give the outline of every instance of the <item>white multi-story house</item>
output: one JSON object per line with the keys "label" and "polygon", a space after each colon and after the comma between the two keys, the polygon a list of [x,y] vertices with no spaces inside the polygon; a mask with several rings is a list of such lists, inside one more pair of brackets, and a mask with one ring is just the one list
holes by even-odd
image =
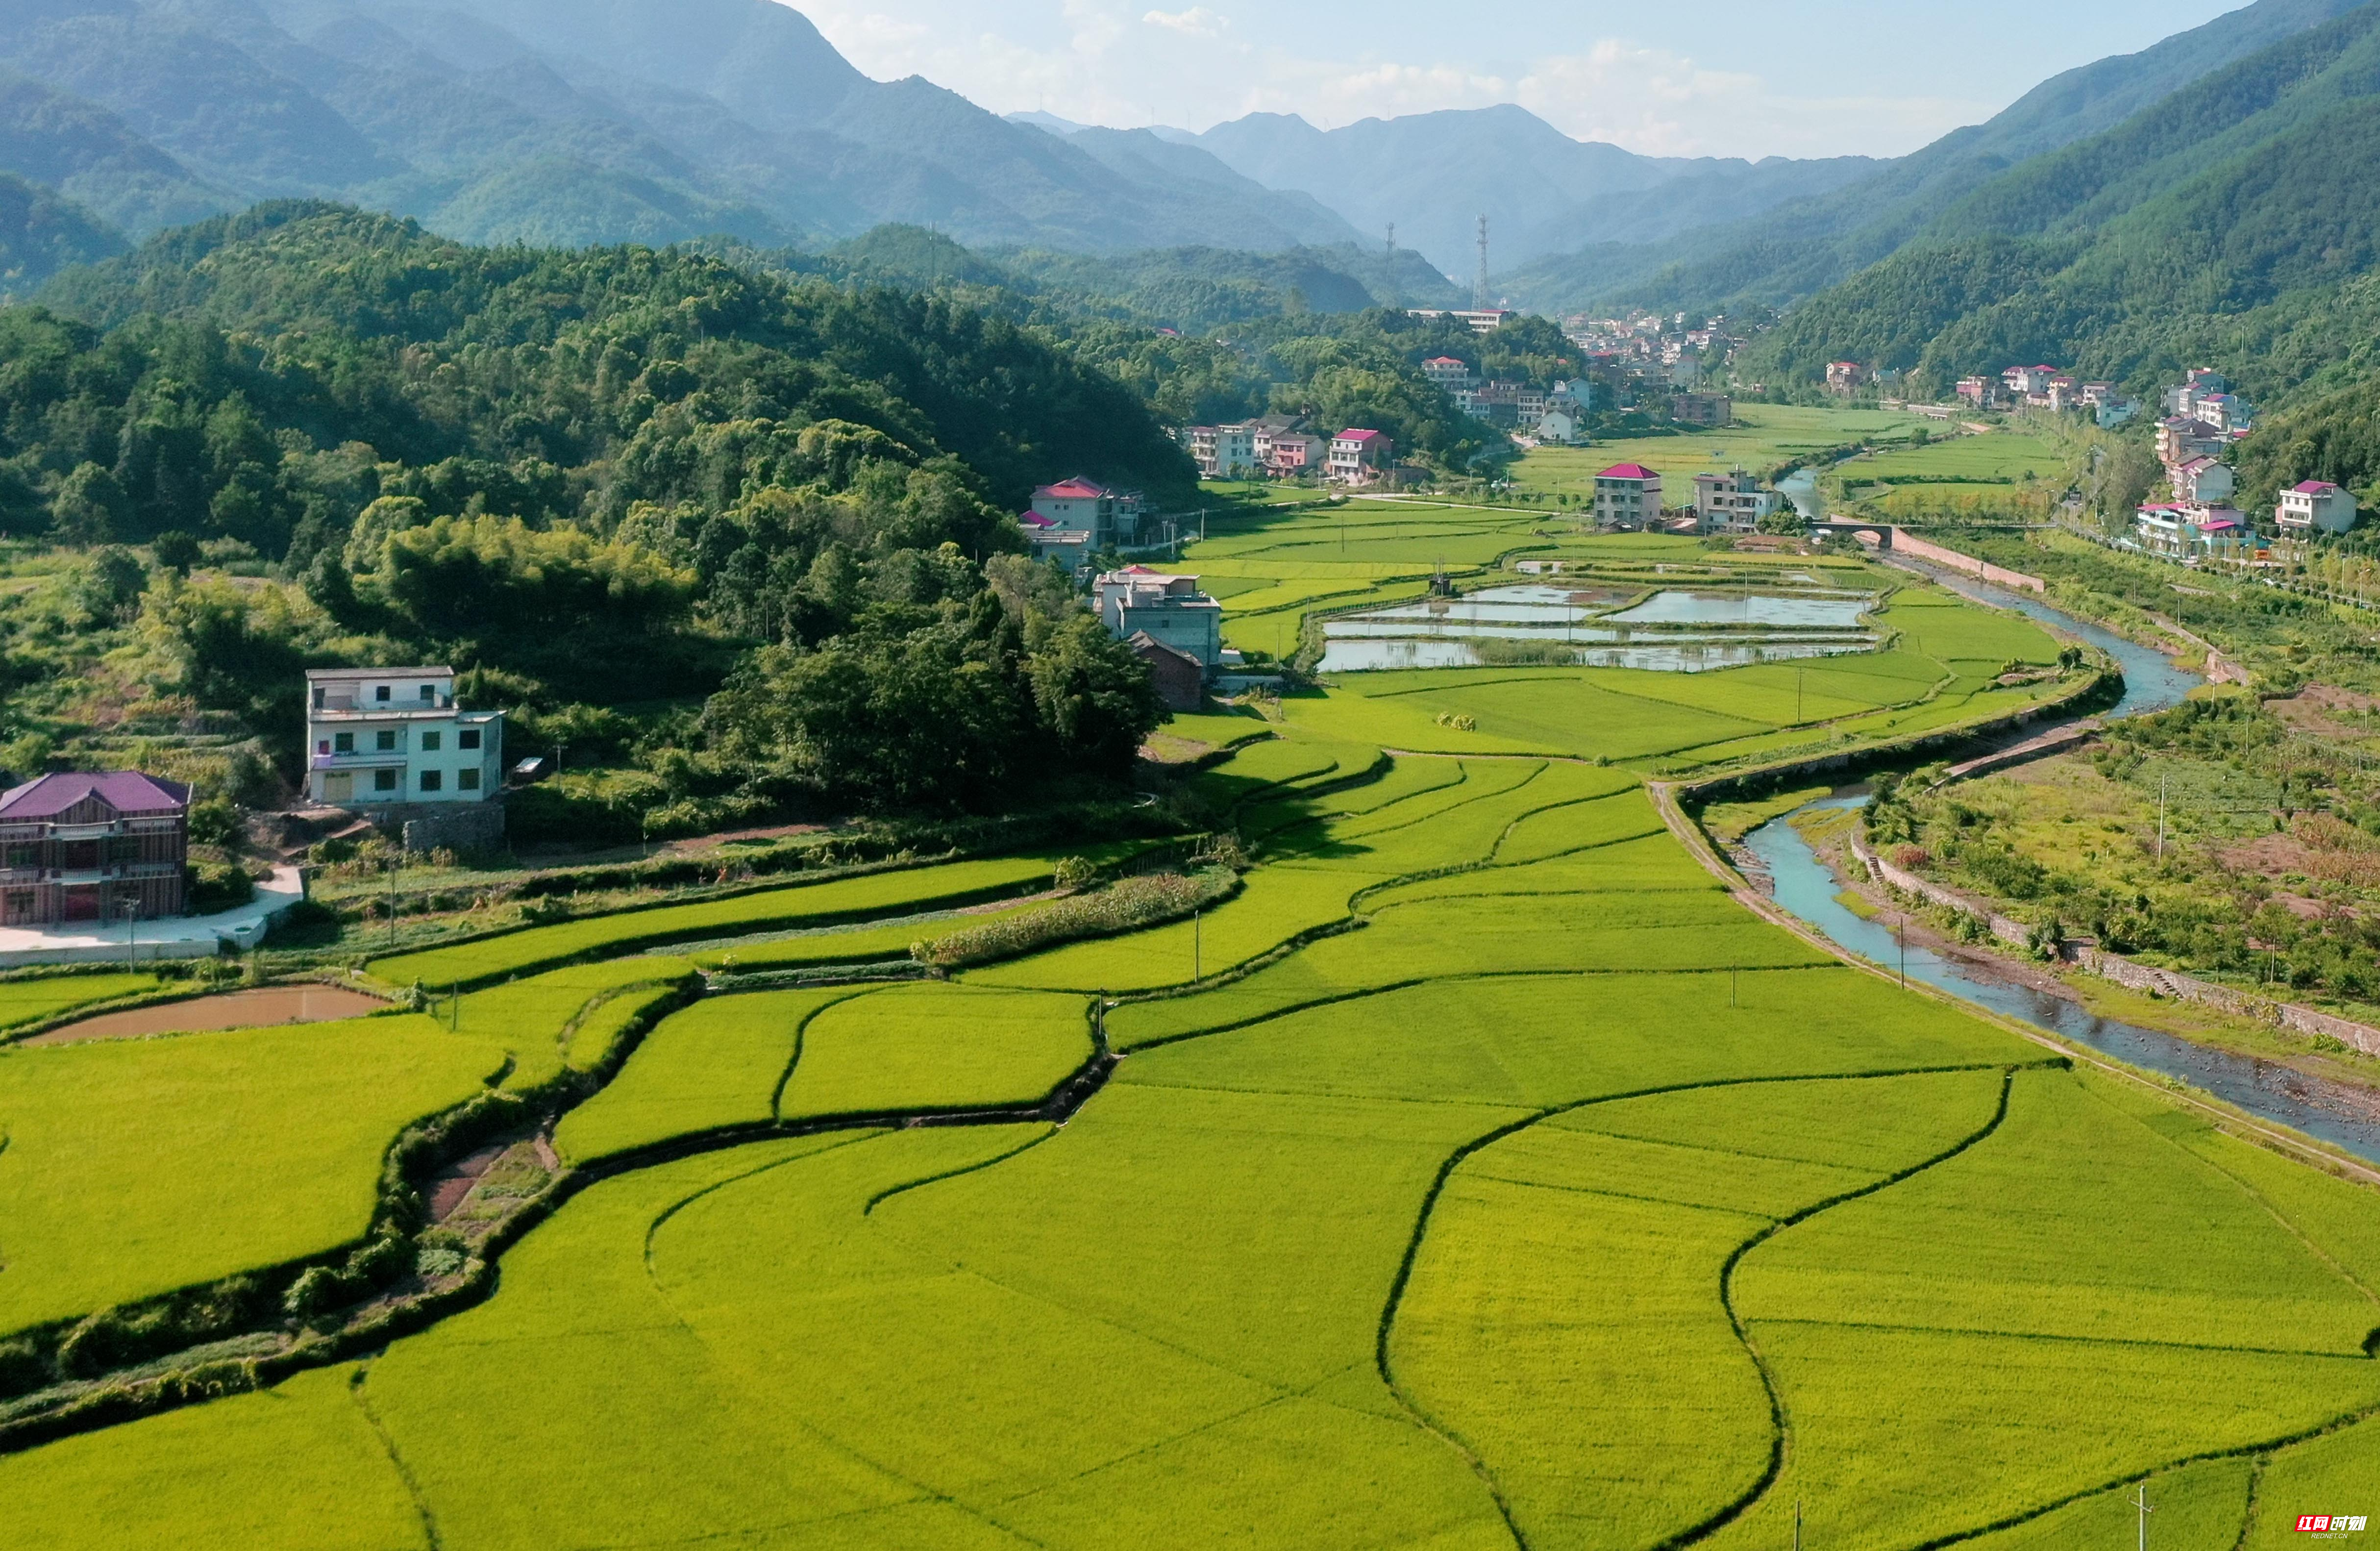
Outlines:
{"label": "white multi-story house", "polygon": [[496,797],[503,788],[504,714],[466,711],[455,705],[453,670],[439,666],[412,667],[319,670],[307,673],[309,766],[306,777],[307,795],[319,804],[346,808],[481,803]]}
{"label": "white multi-story house", "polygon": [[1703,473],[1695,476],[1695,511],[1704,532],[1747,532],[1755,531],[1760,519],[1782,510],[1783,497],[1777,492],[1759,489],[1756,478],[1740,468],[1727,474]]}
{"label": "white multi-story house", "polygon": [[1427,378],[1441,386],[1450,388],[1467,385],[1473,380],[1470,367],[1461,360],[1450,357],[1438,357],[1423,362],[1421,370]]}
{"label": "white multi-story house", "polygon": [[2181,502],[2213,506],[2228,502],[2235,491],[2234,472],[2230,467],[2212,458],[2202,457],[2191,459],[2173,470],[2172,480],[2177,496]]}
{"label": "white multi-story house", "polygon": [[1596,476],[1594,513],[1599,526],[1634,531],[1649,528],[1658,520],[1661,508],[1661,480],[1658,472],[1642,465],[1630,463],[1611,466]]}
{"label": "white multi-story house", "polygon": [[1143,500],[1137,493],[1116,491],[1090,480],[1077,477],[1036,489],[1031,508],[1019,518],[1037,558],[1054,558],[1076,572],[1085,568],[1089,556],[1106,547],[1133,544],[1138,541]]}
{"label": "white multi-story house", "polygon": [[1562,406],[1548,409],[1537,421],[1534,433],[1538,443],[1553,445],[1571,445],[1578,439],[1583,427],[1580,414],[1572,408]]}
{"label": "white multi-story house", "polygon": [[1329,477],[1334,483],[1366,484],[1386,476],[1394,462],[1394,443],[1387,434],[1373,429],[1347,428],[1331,439],[1329,455]]}
{"label": "white multi-story house", "polygon": [[2314,531],[2338,534],[2352,530],[2358,518],[2358,502],[2351,493],[2330,482],[2307,481],[2281,493],[2275,519],[2284,532],[2302,537]]}
{"label": "white multi-story house", "polygon": [[1191,427],[1187,434],[1187,447],[1203,478],[1217,479],[1246,478],[1258,468],[1257,450],[1257,427],[1249,421],[1237,424]]}
{"label": "white multi-story house", "polygon": [[1196,577],[1162,573],[1145,567],[1135,566],[1100,575],[1094,584],[1094,600],[1102,623],[1117,639],[1128,641],[1139,634],[1196,658],[1204,668],[1210,671],[1222,662],[1221,604],[1199,591]]}

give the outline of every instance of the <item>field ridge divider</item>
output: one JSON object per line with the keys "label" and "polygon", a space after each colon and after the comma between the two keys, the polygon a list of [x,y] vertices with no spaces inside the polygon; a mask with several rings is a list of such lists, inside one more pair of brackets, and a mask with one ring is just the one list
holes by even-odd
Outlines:
{"label": "field ridge divider", "polygon": [[1994,1113],[1985,1125],[1945,1150],[1864,1186],[1815,1203],[1778,1221],[1739,1245],[1722,1265],[1719,1277],[1719,1301],[1743,1350],[1755,1367],[1770,1400],[1772,1431],[1769,1463],[1761,1479],[1734,1501],[1700,1523],[1661,1541],[1652,1551],[1668,1551],[1697,1543],[1739,1519],[1766,1496],[1781,1476],[1787,1462],[1791,1431],[1790,1413],[1779,1380],[1736,1305],[1733,1288],[1735,1273],[1748,1253],[1791,1227],[1851,1202],[1874,1195],[1959,1156],[1996,1133],[2008,1116],[2017,1067],[2001,1066],[2002,1082]]}
{"label": "field ridge divider", "polygon": [[[2002,1063],[1961,1064],[1885,1071],[1810,1073],[1707,1080],[1595,1096],[1543,1108],[1461,1144],[1442,1162],[1425,1195],[1377,1325],[1374,1362],[1383,1382],[1417,1425],[1438,1436],[1465,1459],[1489,1492],[1521,1551],[1531,1546],[1492,1472],[1475,1447],[1417,1404],[1396,1378],[1390,1352],[1395,1319],[1410,1282],[1437,1204],[1453,1173],[1471,1157],[1502,1141],[1552,1118],[1596,1105],[1694,1092],[1823,1081],[1863,1081],[1964,1071],[2002,1071],[2004,1075],[2000,1113],[2004,1113],[2012,1069]],[[1660,1543],[1656,1551],[1682,1545],[1726,1521],[1722,1520]],[[1781,1421],[1772,1449],[1772,1471],[1755,1490],[1755,1496],[1772,1481],[1782,1446]],[[1748,1242],[1756,1243],[1789,1225],[1780,1221]],[[1864,1194],[1893,1182],[1888,1179],[1852,1193]],[[1773,1413],[1778,1403],[1772,1385],[1769,1390]],[[1721,1297],[1724,1306],[1726,1270],[1722,1271]],[[1729,1269],[1749,1243],[1730,1259]],[[1727,1516],[1741,1512],[1741,1504]]]}
{"label": "field ridge divider", "polygon": [[419,1520],[428,1551],[443,1551],[444,1544],[434,1511],[424,1489],[365,1393],[370,1367],[370,1362],[359,1364],[348,1382],[350,1399],[369,1426],[408,1497]]}

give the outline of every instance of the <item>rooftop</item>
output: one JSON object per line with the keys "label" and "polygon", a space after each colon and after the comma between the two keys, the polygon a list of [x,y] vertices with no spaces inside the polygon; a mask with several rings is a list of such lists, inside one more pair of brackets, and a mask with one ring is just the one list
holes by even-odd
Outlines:
{"label": "rooftop", "polygon": [[0,794],[0,819],[18,820],[55,816],[95,796],[118,812],[149,812],[187,808],[191,789],[186,785],[133,772],[57,773],[47,775]]}
{"label": "rooftop", "polygon": [[368,681],[454,677],[454,669],[442,666],[413,666],[349,668],[308,670],[305,676],[309,681]]}
{"label": "rooftop", "polygon": [[1063,499],[1095,499],[1113,494],[1106,488],[1089,480],[1077,477],[1036,489],[1034,495],[1037,500],[1044,496],[1052,496]]}
{"label": "rooftop", "polygon": [[1383,434],[1376,430],[1349,428],[1342,431],[1335,439],[1340,441],[1355,442],[1366,442],[1382,437]]}
{"label": "rooftop", "polygon": [[1596,477],[1599,479],[1640,480],[1656,479],[1659,477],[1656,471],[1641,464],[1622,463],[1604,470]]}
{"label": "rooftop", "polygon": [[2293,493],[2309,495],[2323,494],[2339,491],[2342,487],[2333,482],[2322,481],[2305,481],[2292,487]]}

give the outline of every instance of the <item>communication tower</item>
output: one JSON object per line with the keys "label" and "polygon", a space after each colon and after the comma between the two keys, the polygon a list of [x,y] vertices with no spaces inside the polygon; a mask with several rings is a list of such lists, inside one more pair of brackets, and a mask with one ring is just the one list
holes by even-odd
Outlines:
{"label": "communication tower", "polygon": [[1484,214],[1478,217],[1478,234],[1477,238],[1478,263],[1474,292],[1474,310],[1485,311],[1489,303],[1488,217]]}

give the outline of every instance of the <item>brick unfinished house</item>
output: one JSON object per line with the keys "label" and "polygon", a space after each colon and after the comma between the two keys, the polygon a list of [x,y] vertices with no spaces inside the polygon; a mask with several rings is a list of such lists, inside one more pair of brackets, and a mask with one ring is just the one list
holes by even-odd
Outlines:
{"label": "brick unfinished house", "polygon": [[51,774],[0,794],[0,925],[31,927],[153,919],[184,914],[189,788],[182,784],[131,772]]}

